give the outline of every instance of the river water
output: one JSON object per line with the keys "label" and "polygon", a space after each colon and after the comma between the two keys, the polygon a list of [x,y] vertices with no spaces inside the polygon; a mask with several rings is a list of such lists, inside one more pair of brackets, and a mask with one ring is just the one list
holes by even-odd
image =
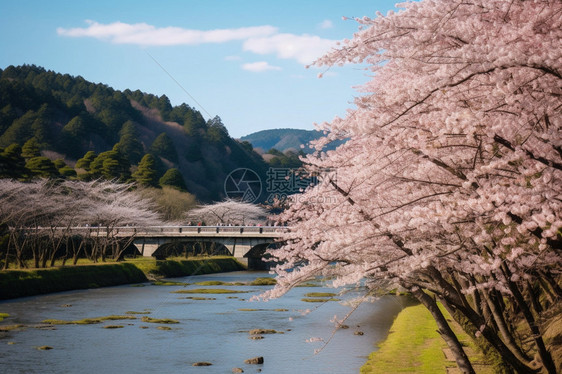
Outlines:
{"label": "river water", "polygon": [[[350,328],[334,331],[333,317],[343,318],[352,308],[337,302],[313,303],[301,301],[308,292],[338,292],[331,288],[321,287],[298,287],[279,299],[264,302],[249,301],[251,296],[262,292],[272,286],[198,286],[191,283],[206,281],[243,282],[270,275],[264,272],[233,272],[172,279],[181,282],[189,282],[189,286],[157,286],[146,283],[144,287],[122,286],[58,293],[0,302],[0,312],[11,314],[0,325],[25,324],[25,329],[0,333],[0,373],[93,373],[232,373],[232,368],[242,368],[245,373],[332,373],[337,374],[358,373],[376,343],[385,338],[393,319],[403,307],[404,300],[396,296],[385,296],[375,301],[361,304],[345,323]],[[130,315],[137,319],[108,321],[99,324],[46,326],[40,322],[46,319],[76,320],[113,315],[124,315],[130,311],[147,313]],[[195,288],[217,288],[251,292],[234,294],[179,294],[170,292]],[[155,318],[172,318],[181,323],[165,325],[140,321],[143,315]],[[251,339],[248,330],[257,329],[275,329],[277,334],[264,334],[261,340]],[[244,364],[245,359],[262,356],[265,363],[257,365]],[[202,361],[211,362],[212,366],[194,367],[193,363]],[[326,346],[320,341],[306,342],[312,338],[330,339]],[[107,329],[106,325],[123,325],[123,328]],[[198,300],[185,297],[202,297],[215,299]],[[52,350],[38,350],[42,346],[51,346]],[[171,327],[171,331],[158,329],[162,326]]]}

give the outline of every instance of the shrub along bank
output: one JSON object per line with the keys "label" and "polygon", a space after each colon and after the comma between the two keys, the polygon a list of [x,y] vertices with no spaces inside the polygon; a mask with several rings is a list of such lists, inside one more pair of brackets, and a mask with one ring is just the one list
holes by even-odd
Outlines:
{"label": "shrub along bank", "polygon": [[138,259],[119,263],[62,267],[45,269],[29,270],[12,270],[0,271],[0,299],[8,299],[27,296],[79,289],[84,289],[145,282],[156,277],[172,277],[232,271],[245,269],[235,258],[221,257],[220,258],[173,260]]}

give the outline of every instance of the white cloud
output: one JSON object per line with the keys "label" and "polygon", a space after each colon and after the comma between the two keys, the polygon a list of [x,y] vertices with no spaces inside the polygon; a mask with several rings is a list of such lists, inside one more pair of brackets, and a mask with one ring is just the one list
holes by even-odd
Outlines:
{"label": "white cloud", "polygon": [[116,22],[108,24],[102,24],[94,21],[86,20],[89,26],[84,28],[57,28],[57,33],[62,36],[75,37],[90,37],[102,40],[106,40],[116,44],[134,44],[146,46],[196,45],[206,43],[222,43],[237,40],[244,40],[255,37],[263,37],[271,35],[277,32],[277,28],[270,25],[238,28],[232,29],[198,30],[188,29],[177,27],[165,27],[159,28],[145,23],[129,24],[120,22]]}
{"label": "white cloud", "polygon": [[[88,27],[79,28],[57,28],[58,35],[69,37],[88,37],[110,42],[116,44],[131,44],[147,46],[197,45],[207,43],[223,43],[231,41],[243,41],[243,49],[260,55],[273,54],[282,59],[293,59],[303,64],[309,64],[327,52],[337,42],[312,35],[305,34],[299,35],[284,33],[279,33],[276,27],[268,25],[227,29],[201,30],[188,29],[179,27],[157,27],[144,23],[131,24],[120,22],[104,24],[93,21],[87,20]],[[322,23],[326,28],[331,22],[327,20]],[[235,60],[236,56],[228,56],[226,60]],[[267,71],[273,66],[267,65]]]}
{"label": "white cloud", "polygon": [[321,38],[317,36],[305,34],[298,35],[282,33],[263,37],[252,37],[245,41],[243,45],[244,50],[263,55],[268,54],[276,54],[278,58],[289,59],[294,59],[303,64],[309,64],[330,50],[331,47],[335,46],[336,41]]}
{"label": "white cloud", "polygon": [[320,28],[323,29],[328,29],[333,28],[333,24],[331,20],[325,19],[327,20],[322,21],[319,25]]}
{"label": "white cloud", "polygon": [[263,61],[259,61],[261,62],[248,63],[241,65],[244,70],[255,72],[262,72],[270,70],[282,70],[282,68],[278,66],[274,66],[269,64],[270,63]]}

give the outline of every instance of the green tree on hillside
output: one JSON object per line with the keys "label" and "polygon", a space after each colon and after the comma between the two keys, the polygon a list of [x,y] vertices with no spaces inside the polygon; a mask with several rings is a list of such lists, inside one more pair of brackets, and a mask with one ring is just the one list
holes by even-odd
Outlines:
{"label": "green tree on hillside", "polygon": [[90,169],[89,176],[94,179],[103,178],[110,180],[126,181],[130,179],[130,164],[116,148],[115,146],[112,150],[100,153],[90,164]]}
{"label": "green tree on hillside", "polygon": [[83,112],[74,117],[63,127],[61,137],[60,147],[64,148],[64,152],[69,155],[75,157],[82,153],[82,146],[87,139],[89,134],[93,129],[90,129],[92,121],[91,117],[85,112]]}
{"label": "green tree on hillside", "polygon": [[167,134],[163,132],[155,139],[150,148],[150,152],[156,156],[159,156],[173,162],[178,162],[178,157],[177,152],[173,142]]}
{"label": "green tree on hillside", "polygon": [[57,169],[60,175],[65,178],[75,178],[77,175],[76,171],[70,166],[66,164],[66,162],[62,159],[58,159],[54,161],[53,162],[53,163]]}
{"label": "green tree on hillside", "polygon": [[172,110],[172,107],[168,97],[166,95],[162,95],[156,102],[154,106],[157,110],[158,109],[161,115],[163,120],[168,120],[169,118],[169,114]]}
{"label": "green tree on hillside", "polygon": [[219,116],[215,116],[215,117],[207,122],[207,138],[211,141],[217,143],[222,143],[226,142],[229,138],[228,131]]}
{"label": "green tree on hillside", "polygon": [[83,170],[89,171],[91,162],[98,156],[94,151],[88,151],[84,156],[77,161],[76,166],[78,168],[85,169]]}
{"label": "green tree on hillside", "polygon": [[54,107],[46,103],[40,106],[40,108],[37,113],[37,116],[31,125],[31,130],[34,136],[39,144],[41,148],[46,148],[54,145],[55,141],[54,140],[53,130],[55,129],[54,122],[53,118],[57,115]]}
{"label": "green tree on hillside", "polygon": [[37,112],[30,110],[22,116],[14,121],[10,127],[0,136],[0,145],[7,145],[15,143],[22,143],[33,137],[33,131],[32,127],[33,123],[37,118]]}
{"label": "green tree on hillside", "polygon": [[201,136],[205,134],[206,128],[206,123],[200,112],[196,111],[190,111],[184,118],[184,122],[183,124],[184,130],[188,136]]}
{"label": "green tree on hillside", "polygon": [[173,107],[169,115],[169,121],[177,122],[177,123],[181,124],[183,123],[185,118],[193,109],[188,105],[184,103],[181,104],[181,105]]}
{"label": "green tree on hillside", "polygon": [[85,136],[88,130],[87,125],[85,118],[81,115],[77,115],[70,120],[63,128],[63,134],[68,135],[70,140],[76,141]]}
{"label": "green tree on hillside", "polygon": [[175,188],[181,191],[187,191],[187,187],[181,173],[178,169],[174,168],[169,168],[166,172],[159,180],[159,185],[163,187],[167,186]]}
{"label": "green tree on hillside", "polygon": [[[3,107],[0,111],[0,133],[3,133],[6,129],[10,127],[12,123],[18,116],[16,111],[15,111],[13,106],[9,103]],[[0,97],[0,101],[1,103],[1,99]]]}
{"label": "green tree on hillside", "polygon": [[78,94],[76,94],[67,100],[65,104],[70,111],[72,113],[77,114],[81,112],[86,110],[86,108],[84,104],[84,100],[82,96]]}
{"label": "green tree on hillside", "polygon": [[0,152],[0,177],[5,178],[20,179],[24,179],[28,177],[29,172],[25,166],[25,159],[21,155],[22,149],[17,143],[13,143]]}
{"label": "green tree on hillside", "polygon": [[142,143],[138,139],[138,132],[134,123],[129,120],[124,123],[120,132],[120,139],[116,146],[123,156],[132,164],[137,164],[140,160],[144,151]]}
{"label": "green tree on hillside", "polygon": [[38,143],[35,137],[29,139],[23,146],[21,150],[21,156],[26,159],[29,159],[34,158],[40,156],[40,148]]}
{"label": "green tree on hillside", "polygon": [[26,161],[25,167],[31,172],[33,176],[36,176],[46,178],[50,178],[57,177],[60,175],[55,165],[51,160],[46,157],[39,156],[30,159]]}
{"label": "green tree on hillside", "polygon": [[159,186],[158,185],[157,171],[155,167],[155,157],[151,154],[146,154],[139,163],[137,171],[133,173],[133,177],[137,183],[143,186],[148,187],[148,186],[153,187]]}

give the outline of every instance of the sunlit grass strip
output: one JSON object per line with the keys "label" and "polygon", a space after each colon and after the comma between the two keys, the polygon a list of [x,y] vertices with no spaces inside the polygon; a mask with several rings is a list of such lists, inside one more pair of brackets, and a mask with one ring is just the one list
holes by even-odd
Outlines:
{"label": "sunlit grass strip", "polygon": [[[446,360],[443,350],[447,345],[437,331],[437,326],[429,311],[422,305],[417,305],[402,310],[391,327],[388,338],[379,345],[380,349],[372,353],[367,362],[361,369],[361,374],[398,373],[414,372],[419,373],[447,373],[447,368],[456,367],[455,362]],[[482,374],[491,374],[496,372],[493,366],[486,362],[484,355],[477,347],[473,339],[454,322],[451,326],[465,350],[477,373]],[[441,312],[450,323],[453,319],[444,308],[440,306]]]}
{"label": "sunlit grass strip", "polygon": [[437,332],[437,325],[430,313],[423,305],[417,305],[402,310],[393,323],[386,340],[380,344],[380,350],[371,353],[368,361],[361,369],[361,374],[376,374],[416,372],[423,373],[446,373],[447,362],[442,350],[446,345]]}
{"label": "sunlit grass strip", "polygon": [[199,289],[194,289],[182,290],[172,291],[172,293],[191,294],[227,294],[244,293],[248,293],[252,291],[243,291],[237,290],[219,289],[201,288]]}

